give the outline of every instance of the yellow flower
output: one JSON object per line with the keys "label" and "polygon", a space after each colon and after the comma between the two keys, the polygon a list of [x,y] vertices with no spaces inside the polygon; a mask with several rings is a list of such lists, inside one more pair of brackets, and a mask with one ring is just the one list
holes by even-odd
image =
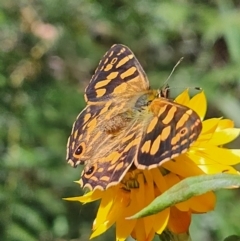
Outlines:
{"label": "yellow flower", "polygon": [[151,241],[156,233],[160,234],[167,228],[174,233],[182,233],[188,230],[191,220],[191,213],[204,213],[213,209],[215,205],[215,197],[214,193],[210,192],[200,196],[193,197],[188,200],[166,209],[157,214],[138,219],[128,220],[126,218],[131,216],[145,207],[165,191],[185,178],[202,174],[211,174],[224,172],[229,173],[239,173],[231,166],[240,163],[240,150],[227,149],[221,146],[232,141],[240,134],[240,130],[236,128],[231,120],[219,118],[215,118],[203,121],[206,110],[206,99],[203,92],[195,95],[191,100],[187,90],[176,98],[176,102],[189,107],[197,112],[202,121],[203,129],[198,139],[189,149],[186,153],[179,156],[170,161],[164,163],[160,168],[156,168],[149,170],[139,170],[129,171],[124,178],[118,185],[111,187],[104,191],[96,190],[90,192],[80,197],[69,198],[66,200],[77,201],[86,203],[101,199],[97,215],[93,224],[93,231],[91,238],[95,237],[103,233],[114,224],[116,225],[116,240],[123,241],[130,235],[138,241]]}

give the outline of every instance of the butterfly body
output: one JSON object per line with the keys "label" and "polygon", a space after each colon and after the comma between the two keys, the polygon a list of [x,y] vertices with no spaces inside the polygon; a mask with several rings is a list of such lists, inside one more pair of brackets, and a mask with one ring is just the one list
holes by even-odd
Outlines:
{"label": "butterfly body", "polygon": [[131,167],[141,169],[154,168],[186,151],[197,138],[202,128],[200,119],[194,111],[169,99],[167,95],[168,91],[162,90],[151,90],[146,75],[141,66],[133,54],[126,46],[120,45],[113,45],[103,58],[85,91],[85,98],[87,106],[79,115],[73,126],[72,132],[69,138],[67,148],[67,160],[73,166],[80,164],[85,164],[82,174],[81,185],[90,189],[105,189],[120,182]]}

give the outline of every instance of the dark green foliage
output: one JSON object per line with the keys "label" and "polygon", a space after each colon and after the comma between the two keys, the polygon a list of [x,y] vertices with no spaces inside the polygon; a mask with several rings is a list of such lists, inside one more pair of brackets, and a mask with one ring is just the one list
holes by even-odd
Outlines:
{"label": "dark green foliage", "polygon": [[[0,240],[9,241],[87,240],[91,232],[91,227],[97,208],[94,204],[81,206],[77,203],[70,203],[62,200],[61,197],[77,196],[83,193],[73,181],[79,179],[81,168],[72,169],[65,161],[67,139],[73,122],[84,105],[82,93],[101,57],[113,43],[122,43],[130,47],[139,59],[148,74],[152,86],[160,87],[182,55],[184,60],[170,79],[169,85],[174,86],[172,93],[179,93],[187,87],[201,86],[205,91],[209,100],[208,116],[224,116],[233,119],[238,127],[240,125],[240,6],[239,1],[230,0],[208,1],[167,0],[163,1],[148,1],[138,0],[128,1],[48,0],[39,1],[33,0],[9,0],[0,2],[0,150],[1,155],[0,164]],[[197,217],[193,224],[193,240],[222,240],[227,236],[234,234],[239,235],[239,191],[219,192],[219,202],[215,213]],[[114,240],[114,235],[109,232],[95,240]],[[236,141],[234,147],[239,147],[240,143]]]}

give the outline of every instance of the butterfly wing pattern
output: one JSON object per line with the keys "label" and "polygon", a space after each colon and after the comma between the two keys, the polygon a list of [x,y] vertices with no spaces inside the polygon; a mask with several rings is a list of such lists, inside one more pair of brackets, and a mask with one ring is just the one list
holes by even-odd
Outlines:
{"label": "butterfly wing pattern", "polygon": [[[73,126],[71,135],[68,140],[67,151],[67,161],[73,166],[80,164],[85,164],[80,182],[82,187],[86,187],[91,190],[98,189],[102,190],[119,183],[130,168],[147,169],[154,168],[187,151],[192,144],[198,137],[201,131],[202,127],[201,121],[198,115],[191,109],[185,106],[178,104],[171,100],[166,96],[159,95],[159,91],[150,89],[149,82],[145,73],[140,64],[130,49],[122,45],[118,44],[112,46],[100,62],[89,84],[85,90],[85,98],[87,105],[85,109],[79,114]],[[164,90],[160,93],[169,93]]]}
{"label": "butterfly wing pattern", "polygon": [[133,95],[139,92],[149,89],[149,82],[145,73],[140,64],[130,49],[122,45],[118,44],[112,46],[109,50],[104,56],[100,62],[89,84],[85,90],[85,98],[86,102],[93,102],[106,101],[109,99],[114,99],[115,96],[128,95]]}

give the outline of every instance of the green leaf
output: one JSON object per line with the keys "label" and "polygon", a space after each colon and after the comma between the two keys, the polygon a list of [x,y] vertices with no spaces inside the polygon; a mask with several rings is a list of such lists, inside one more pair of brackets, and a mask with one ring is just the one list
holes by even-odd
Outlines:
{"label": "green leaf", "polygon": [[185,179],[172,187],[158,197],[146,207],[139,212],[132,216],[127,219],[133,219],[148,216],[159,212],[178,203],[185,201],[194,196],[201,195],[210,191],[214,191],[225,188],[232,188],[240,186],[240,176],[235,174],[216,174],[212,175],[203,175],[191,177]]}

